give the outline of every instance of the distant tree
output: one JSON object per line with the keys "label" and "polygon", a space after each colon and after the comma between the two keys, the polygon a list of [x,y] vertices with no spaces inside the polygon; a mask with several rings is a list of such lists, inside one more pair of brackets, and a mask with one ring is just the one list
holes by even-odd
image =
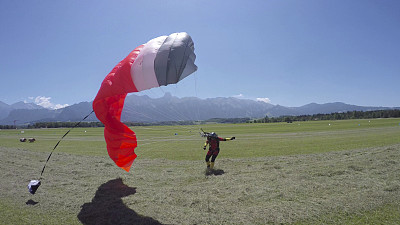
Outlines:
{"label": "distant tree", "polygon": [[271,123],[280,122],[301,121],[305,121],[328,120],[333,120],[356,119],[380,118],[400,118],[400,110],[389,110],[367,111],[352,111],[340,113],[337,112],[328,114],[316,114],[310,115],[290,116],[286,116],[274,117],[270,118],[267,116],[261,119],[252,121],[255,123]]}

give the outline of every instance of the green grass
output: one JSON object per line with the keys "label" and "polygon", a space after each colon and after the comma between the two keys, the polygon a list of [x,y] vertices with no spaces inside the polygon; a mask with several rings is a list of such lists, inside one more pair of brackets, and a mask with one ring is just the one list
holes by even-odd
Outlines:
{"label": "green grass", "polygon": [[[264,124],[211,124],[199,126],[168,126],[132,127],[138,138],[137,158],[129,174],[117,167],[108,157],[102,128],[77,128],[72,130],[59,145],[48,164],[42,180],[42,184],[36,195],[29,195],[26,186],[30,179],[38,178],[49,153],[57,142],[68,129],[33,129],[17,130],[0,130],[0,224],[78,224],[92,220],[92,213],[104,222],[123,217],[121,222],[132,221],[173,224],[266,224],[270,223],[299,224],[400,224],[400,119],[376,119],[370,120],[323,121]],[[236,136],[236,140],[221,143],[221,151],[215,163],[221,175],[205,175],[204,152],[202,148],[205,140],[198,133],[200,128],[218,133],[222,137]],[[36,137],[36,143],[19,143],[19,137]],[[114,211],[100,205],[113,205]]]}
{"label": "green grass", "polygon": [[383,224],[387,225],[391,224],[395,225],[400,223],[400,206],[398,205],[388,204],[370,211],[361,212],[357,213],[343,213],[329,214],[322,217],[314,220],[300,221],[295,223],[296,225],[305,224],[331,224],[362,225],[369,225]]}
{"label": "green grass", "polygon": [[[224,137],[236,136],[237,139],[233,142],[221,143],[221,148],[223,152],[220,157],[237,158],[258,157],[316,153],[382,146],[390,144],[400,143],[400,132],[399,119],[381,119],[377,120],[362,120],[328,121],[300,122],[296,123],[249,124],[207,125],[201,127],[207,131],[214,131]],[[151,132],[138,128],[136,129],[139,140],[139,144],[144,144],[144,146],[138,148],[138,154],[146,158],[167,158],[173,160],[185,159],[194,160],[198,160],[198,155],[190,151],[201,149],[201,140],[196,136],[196,132],[199,127],[193,127],[189,132],[179,127],[153,127]],[[177,137],[173,134],[177,132]]]}
{"label": "green grass", "polygon": [[77,218],[73,216],[69,215],[62,210],[55,210],[50,212],[46,210],[42,210],[41,208],[25,207],[28,205],[25,203],[26,206],[22,207],[22,205],[17,205],[9,200],[0,199],[0,212],[1,210],[0,217],[1,219],[0,224],[61,224],[59,223],[66,224],[76,224],[79,222]]}

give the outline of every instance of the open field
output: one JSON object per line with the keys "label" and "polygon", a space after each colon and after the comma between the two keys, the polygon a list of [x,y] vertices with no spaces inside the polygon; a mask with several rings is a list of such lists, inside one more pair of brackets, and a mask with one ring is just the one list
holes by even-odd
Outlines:
{"label": "open field", "polygon": [[[129,173],[117,167],[107,155],[102,128],[76,128],[63,140],[48,163],[42,179],[42,185],[34,196],[29,193],[26,186],[31,179],[37,179],[50,151],[68,129],[43,129],[21,130],[0,130],[0,224],[247,224],[400,224],[400,119],[376,119],[372,120],[323,121],[266,124],[210,124],[201,126],[206,131],[214,131],[223,137],[236,136],[236,140],[221,143],[221,152],[216,161],[216,174],[206,175],[204,157],[206,152],[201,149],[205,140],[198,135],[200,126],[186,126],[135,127],[139,142],[137,150],[138,157]],[[19,137],[36,137],[36,143],[19,143]]]}

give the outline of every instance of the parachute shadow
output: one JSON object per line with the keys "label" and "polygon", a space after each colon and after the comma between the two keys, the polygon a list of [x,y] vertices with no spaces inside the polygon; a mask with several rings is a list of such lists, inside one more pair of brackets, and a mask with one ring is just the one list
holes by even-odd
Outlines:
{"label": "parachute shadow", "polygon": [[215,176],[222,175],[226,172],[225,171],[221,169],[207,169],[206,168],[205,173],[206,176],[215,175]]}
{"label": "parachute shadow", "polygon": [[139,215],[133,210],[129,208],[123,203],[122,198],[136,193],[136,189],[128,186],[124,184],[121,178],[116,178],[118,179],[111,180],[101,185],[96,192],[94,197],[91,202],[83,204],[77,218],[84,224],[90,225],[107,224],[143,224],[160,225],[161,223],[152,218]]}

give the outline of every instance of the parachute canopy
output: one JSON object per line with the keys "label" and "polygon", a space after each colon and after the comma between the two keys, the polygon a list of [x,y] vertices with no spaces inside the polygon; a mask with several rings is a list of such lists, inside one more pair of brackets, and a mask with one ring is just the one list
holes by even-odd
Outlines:
{"label": "parachute canopy", "polygon": [[136,92],[152,88],[176,83],[183,79],[197,70],[195,63],[194,44],[190,36],[186,32],[174,33],[168,36],[162,36],[155,38],[144,44],[137,47],[108,74],[103,81],[96,97],[93,102],[93,109],[98,119],[105,125],[104,134],[107,145],[107,150],[110,157],[117,165],[128,172],[136,156],[134,150],[137,146],[137,140],[134,132],[121,122],[121,115],[127,93]]}

